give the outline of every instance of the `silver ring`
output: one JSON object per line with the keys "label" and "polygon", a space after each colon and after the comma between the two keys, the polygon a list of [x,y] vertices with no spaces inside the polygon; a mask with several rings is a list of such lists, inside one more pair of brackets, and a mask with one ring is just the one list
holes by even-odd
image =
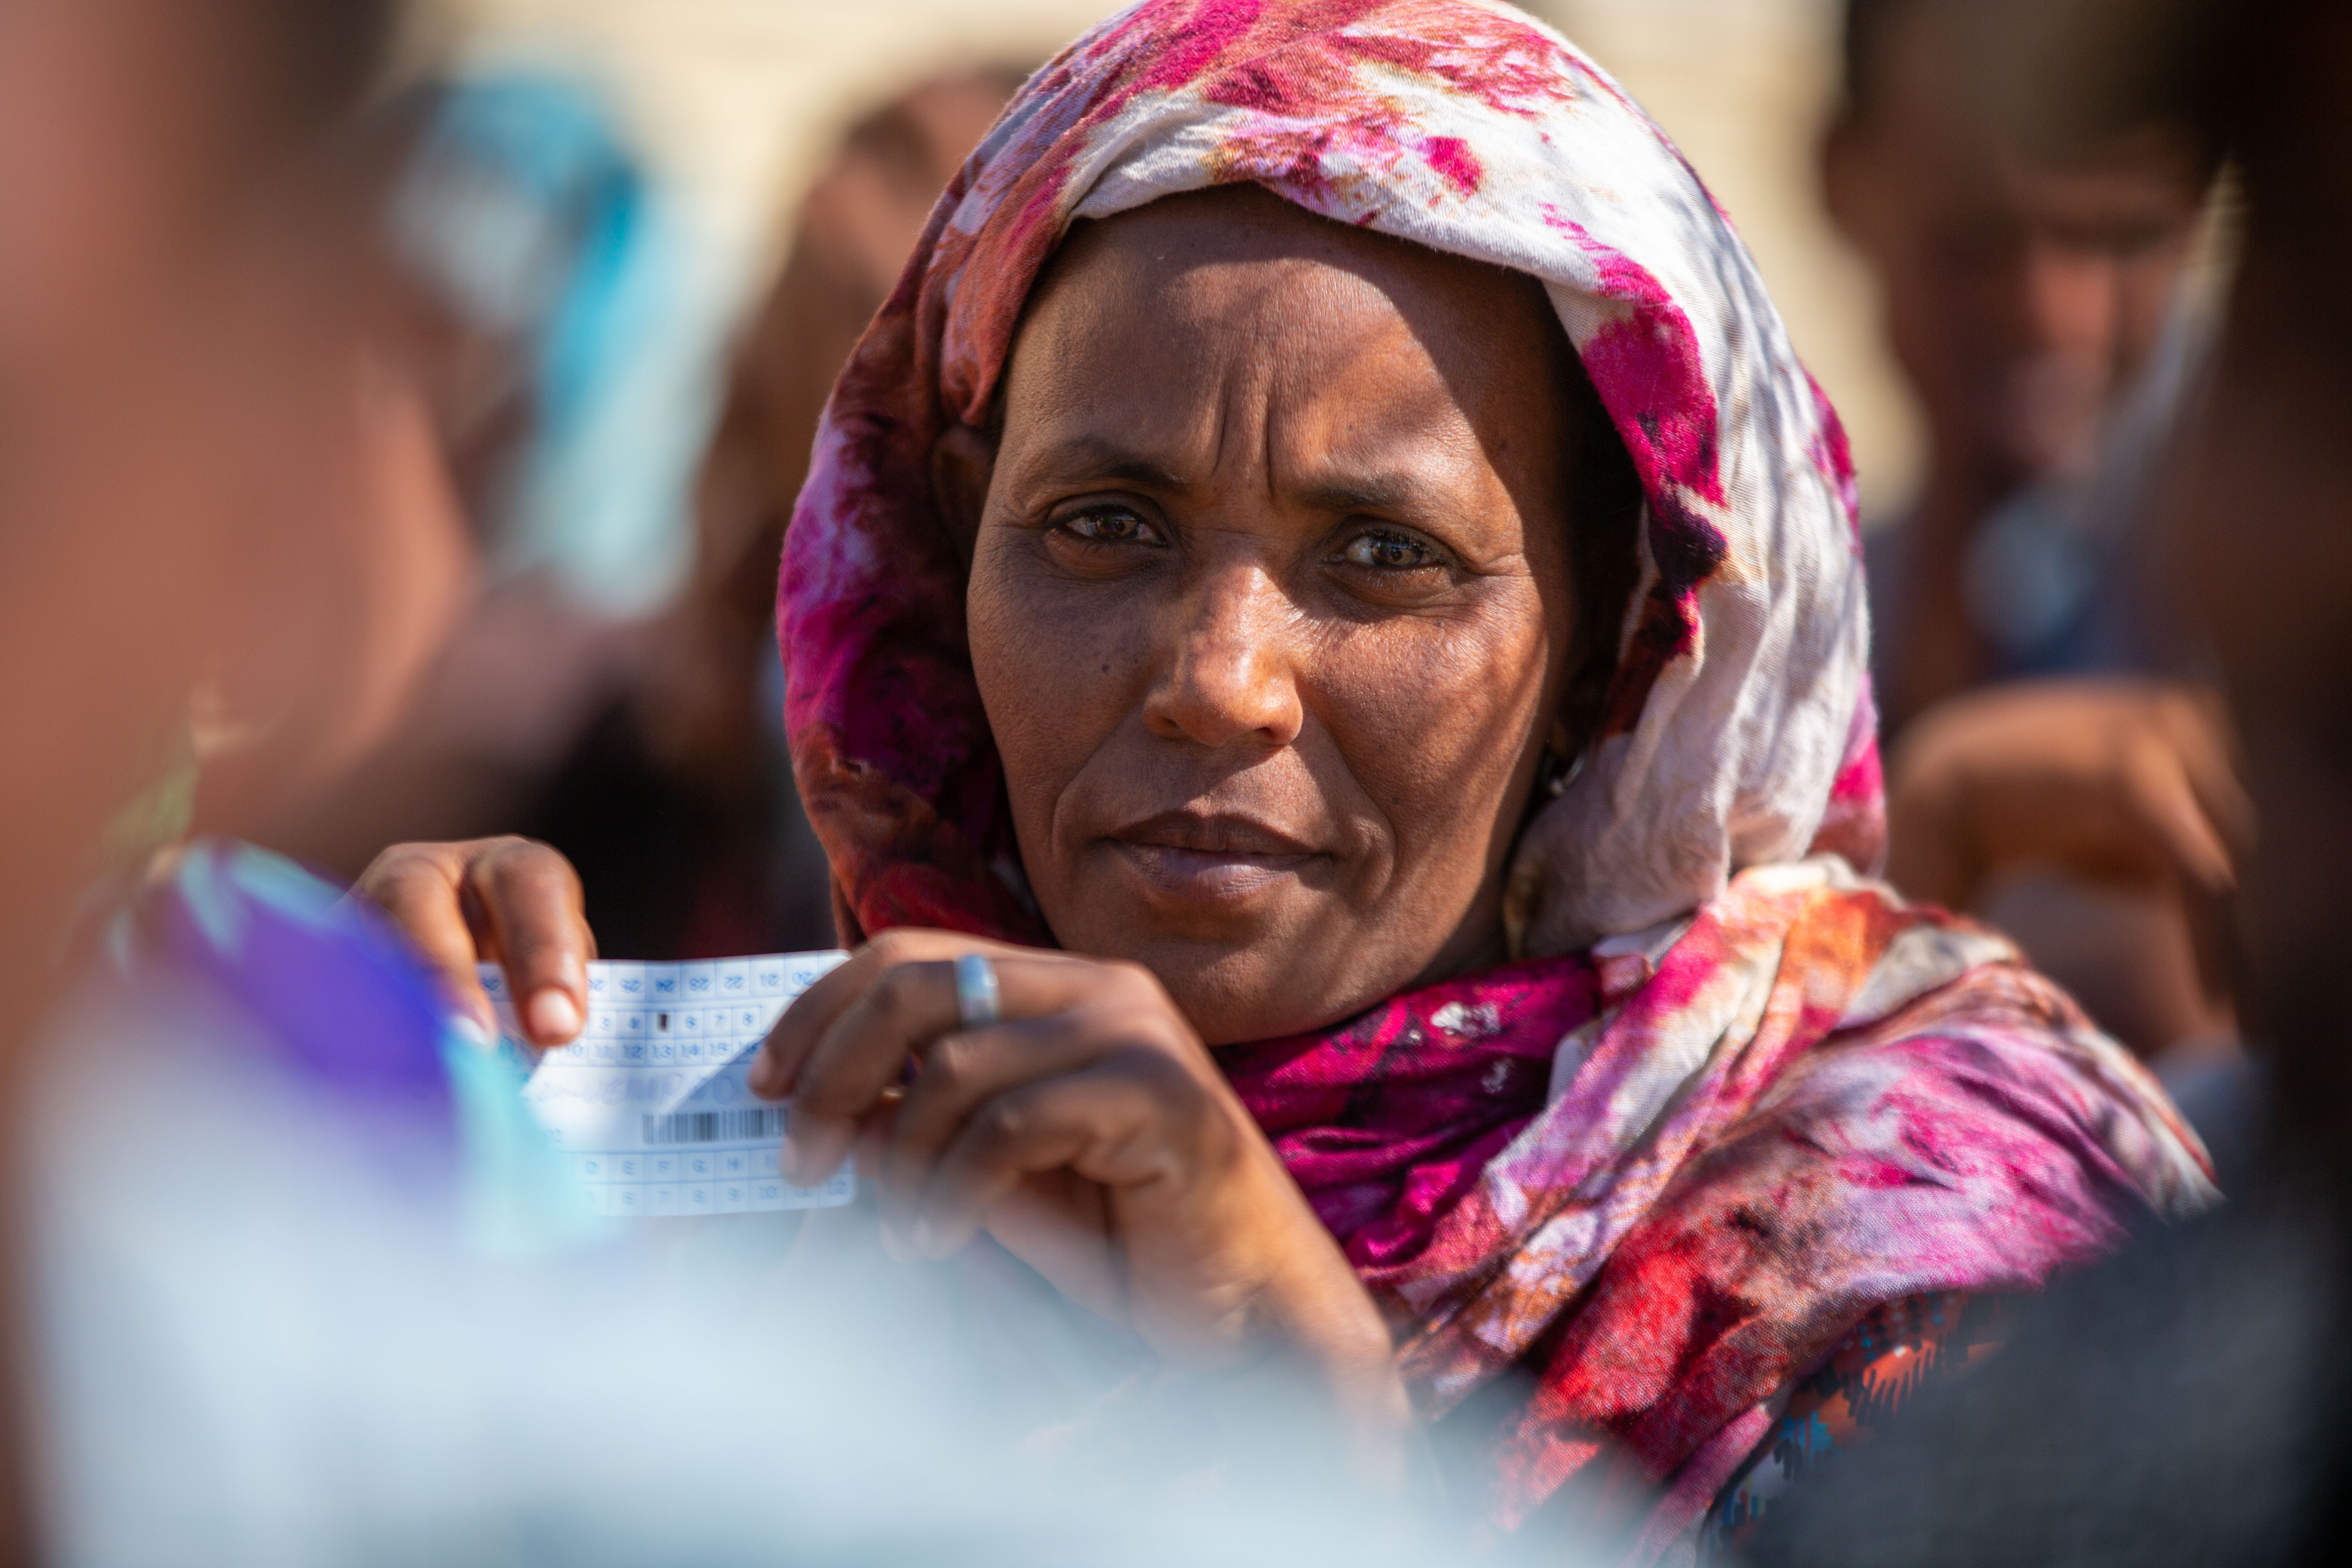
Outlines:
{"label": "silver ring", "polygon": [[985,954],[969,953],[959,956],[954,962],[955,992],[960,1022],[965,1029],[983,1027],[998,1022],[1002,1016],[999,981],[992,961]]}

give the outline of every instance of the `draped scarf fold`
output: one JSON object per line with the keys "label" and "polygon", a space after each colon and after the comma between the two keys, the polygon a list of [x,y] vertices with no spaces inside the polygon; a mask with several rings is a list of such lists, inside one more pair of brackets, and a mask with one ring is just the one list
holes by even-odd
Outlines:
{"label": "draped scarf fold", "polygon": [[930,447],[952,423],[985,424],[1028,289],[1070,224],[1201,187],[1250,181],[1318,214],[1539,278],[1643,484],[1641,559],[1602,731],[1570,784],[1530,822],[1509,870],[1514,964],[1403,995],[1316,1035],[1219,1053],[1244,1100],[1398,1327],[1402,1364],[1433,1417],[1516,1366],[1532,1373],[1485,1468],[1492,1521],[1516,1529],[1574,1477],[1655,1490],[1631,1551],[1641,1561],[1685,1547],[1706,1504],[1769,1427],[1776,1398],[1873,1308],[1927,1291],[2021,1289],[2113,1245],[2131,1225],[2211,1201],[2205,1159],[2149,1077],[1999,939],[1871,883],[1884,826],[1851,468],[1836,417],[1799,363],[1743,246],[1673,145],[1604,74],[1548,27],[1482,0],[1148,0],[1090,31],[1034,76],[944,193],[908,270],[837,382],[787,542],[778,609],[796,775],[832,864],[845,936],[915,923],[1050,943],[1021,877],[998,763],[964,643],[964,568],[929,493]]}
{"label": "draped scarf fold", "polygon": [[1936,1291],[2023,1289],[2116,1244],[2136,1218],[2193,1213],[2213,1195],[2200,1152],[2144,1070],[1993,933],[1900,900],[1830,857],[1747,871],[1690,922],[1572,959],[1537,961],[1398,997],[1334,1031],[1220,1052],[1237,1089],[1367,1283],[1401,1310],[1401,1359],[1428,1414],[1441,1416],[1507,1366],[1534,1363],[1535,1391],[1496,1447],[1488,1514],[1512,1528],[1587,1464],[1604,1459],[1666,1489],[1650,1524],[1664,1542],[1688,1530],[1769,1426],[1776,1398],[1875,1306]]}

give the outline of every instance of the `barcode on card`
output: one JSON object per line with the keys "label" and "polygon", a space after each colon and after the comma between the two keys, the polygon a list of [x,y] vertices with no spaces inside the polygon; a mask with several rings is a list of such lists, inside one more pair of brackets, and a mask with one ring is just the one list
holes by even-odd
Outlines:
{"label": "barcode on card", "polygon": [[643,1116],[643,1142],[646,1146],[761,1140],[782,1136],[784,1112],[779,1108],[749,1109]]}

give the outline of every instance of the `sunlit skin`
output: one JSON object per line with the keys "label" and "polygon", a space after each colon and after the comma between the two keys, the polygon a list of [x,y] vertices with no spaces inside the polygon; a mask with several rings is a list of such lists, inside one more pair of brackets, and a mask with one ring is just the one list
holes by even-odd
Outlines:
{"label": "sunlit skin", "polygon": [[[969,596],[973,665],[1007,775],[1024,869],[1064,946],[1143,963],[1211,1043],[1268,1037],[1337,1021],[1410,984],[1500,960],[1499,872],[1525,805],[1563,673],[1570,626],[1560,374],[1541,353],[1496,355],[1495,345],[1560,340],[1533,282],[1316,220],[1272,197],[1224,195],[1167,202],[1077,235],[1034,300],[1007,380],[1005,432],[992,466],[979,439],[951,439],[940,467],[967,496],[982,488]],[[1212,228],[1213,211],[1249,217]]]}
{"label": "sunlit skin", "polygon": [[[969,549],[971,647],[1031,886],[1064,951],[1031,952],[941,932],[895,931],[870,943],[787,1012],[753,1071],[756,1089],[793,1101],[790,1168],[814,1175],[857,1145],[901,1246],[943,1256],[983,1228],[1081,1302],[1133,1326],[1176,1363],[1231,1370],[1274,1353],[1319,1371],[1365,1433],[1391,1431],[1405,1412],[1380,1314],[1217,1068],[1210,1047],[1328,1026],[1404,988],[1501,961],[1503,872],[1545,749],[1570,743],[1557,716],[1573,648],[1570,350],[1533,281],[1328,223],[1248,189],[1171,199],[1077,231],[1033,296],[1004,382],[1000,433],[953,429],[938,445],[934,479],[945,518]],[[576,963],[591,948],[567,868],[541,847],[499,841],[391,851],[367,884],[454,973],[495,948],[558,1038],[577,1026]],[[961,1029],[950,960],[972,950],[995,955],[1005,1022]]]}

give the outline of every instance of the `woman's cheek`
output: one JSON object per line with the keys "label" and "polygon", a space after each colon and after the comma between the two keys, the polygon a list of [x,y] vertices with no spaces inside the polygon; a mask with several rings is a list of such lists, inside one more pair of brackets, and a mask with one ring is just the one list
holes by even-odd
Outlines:
{"label": "woman's cheek", "polygon": [[1059,789],[1119,722],[1129,708],[1138,659],[1137,627],[1149,618],[1124,585],[1073,580],[1032,559],[1017,541],[1010,548],[982,549],[976,557],[967,606],[969,642],[977,685],[1005,769],[1015,819],[1026,832],[1045,826]]}
{"label": "woman's cheek", "polygon": [[1360,634],[1345,656],[1348,727],[1363,736],[1367,752],[1408,764],[1438,787],[1457,787],[1500,760],[1504,770],[1534,728],[1548,673],[1543,627],[1505,605],[1456,618],[1402,618]]}
{"label": "woman's cheek", "polygon": [[1396,849],[1395,873],[1412,878],[1417,868],[1475,876],[1491,857],[1493,837],[1517,817],[1510,796],[1523,757],[1540,739],[1550,659],[1544,626],[1533,607],[1505,602],[1483,613],[1449,620],[1404,618],[1367,629],[1324,651],[1324,716],[1360,786],[1389,822]]}

